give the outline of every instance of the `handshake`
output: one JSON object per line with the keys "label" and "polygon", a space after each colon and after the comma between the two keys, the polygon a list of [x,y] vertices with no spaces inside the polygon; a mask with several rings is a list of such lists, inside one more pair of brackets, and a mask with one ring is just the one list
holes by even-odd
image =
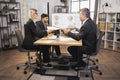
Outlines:
{"label": "handshake", "polygon": [[47,30],[48,35],[49,34],[52,33],[58,37],[60,36],[60,29],[54,30],[51,29]]}
{"label": "handshake", "polygon": [[58,39],[60,35],[63,31],[62,29],[53,30],[49,29],[48,31],[47,29],[48,34],[52,33],[56,36],[57,36]]}
{"label": "handshake", "polygon": [[71,30],[75,30],[75,27],[74,29],[72,28],[64,28],[62,29],[58,29],[54,30],[50,29],[49,28],[48,33],[54,33],[54,36],[55,34],[58,38],[62,32],[64,35],[67,35],[69,31],[70,33]]}

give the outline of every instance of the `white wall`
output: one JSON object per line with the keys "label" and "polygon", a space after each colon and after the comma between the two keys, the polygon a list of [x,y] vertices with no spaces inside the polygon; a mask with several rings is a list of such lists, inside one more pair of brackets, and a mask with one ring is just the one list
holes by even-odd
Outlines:
{"label": "white wall", "polygon": [[52,21],[51,17],[52,19],[52,14],[54,11],[54,6],[56,5],[60,5],[61,4],[60,0],[42,0],[40,1],[41,7],[38,6],[38,9],[40,14],[45,13],[47,13],[47,2],[49,2],[49,14],[50,12],[49,16],[50,20],[50,26],[52,22],[51,19]]}
{"label": "white wall", "polygon": [[23,24],[26,23],[27,19],[28,21],[28,12],[30,8],[36,8],[38,10],[38,14],[41,15],[43,13],[47,13],[47,2],[49,2],[49,10],[50,16],[49,14],[50,18],[50,25],[51,23],[51,18],[52,14],[54,11],[54,6],[56,5],[60,5],[61,4],[60,0],[16,0],[20,2],[21,2],[21,6],[22,12],[21,10],[22,16],[21,15],[22,19],[22,22]]}
{"label": "white wall", "polygon": [[[104,12],[120,12],[120,0],[98,0],[100,5],[99,8],[100,8],[100,12],[103,12],[103,8],[104,8]],[[108,7],[104,7],[106,6],[102,7],[105,3],[108,3],[109,5]]]}

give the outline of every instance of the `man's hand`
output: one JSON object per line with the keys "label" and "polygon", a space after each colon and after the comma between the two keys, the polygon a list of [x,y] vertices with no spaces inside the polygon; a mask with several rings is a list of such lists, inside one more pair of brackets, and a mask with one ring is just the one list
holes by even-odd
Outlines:
{"label": "man's hand", "polygon": [[67,33],[72,29],[67,28],[65,28],[63,29],[62,30],[65,35],[69,34]]}
{"label": "man's hand", "polygon": [[54,32],[55,31],[50,29],[46,31],[48,32],[47,33],[49,34]]}

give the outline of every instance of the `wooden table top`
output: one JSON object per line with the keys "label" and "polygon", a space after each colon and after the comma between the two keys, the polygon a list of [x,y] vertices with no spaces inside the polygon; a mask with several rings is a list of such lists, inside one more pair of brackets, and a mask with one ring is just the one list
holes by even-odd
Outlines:
{"label": "wooden table top", "polygon": [[81,41],[77,41],[69,37],[65,36],[61,36],[58,38],[54,35],[49,35],[47,36],[42,38],[37,40],[37,41],[34,42],[35,45],[54,45],[67,46],[82,46],[82,41],[80,40]]}

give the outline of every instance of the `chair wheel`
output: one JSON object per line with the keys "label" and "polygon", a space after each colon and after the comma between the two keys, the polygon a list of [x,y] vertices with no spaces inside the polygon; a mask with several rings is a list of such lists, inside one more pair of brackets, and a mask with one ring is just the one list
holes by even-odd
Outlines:
{"label": "chair wheel", "polygon": [[98,59],[96,59],[96,62],[98,62]]}
{"label": "chair wheel", "polygon": [[93,65],[96,65],[96,63],[93,63]]}
{"label": "chair wheel", "polygon": [[24,71],[24,74],[27,74],[27,71]]}
{"label": "chair wheel", "polygon": [[28,65],[28,62],[26,62],[25,65]]}
{"label": "chair wheel", "polygon": [[89,77],[88,73],[87,75],[86,73],[85,77]]}
{"label": "chair wheel", "polygon": [[33,57],[30,58],[33,59]]}
{"label": "chair wheel", "polygon": [[102,72],[100,72],[99,75],[102,75]]}
{"label": "chair wheel", "polygon": [[100,67],[97,66],[94,68],[98,69]]}
{"label": "chair wheel", "polygon": [[15,69],[19,70],[21,68],[18,67]]}

